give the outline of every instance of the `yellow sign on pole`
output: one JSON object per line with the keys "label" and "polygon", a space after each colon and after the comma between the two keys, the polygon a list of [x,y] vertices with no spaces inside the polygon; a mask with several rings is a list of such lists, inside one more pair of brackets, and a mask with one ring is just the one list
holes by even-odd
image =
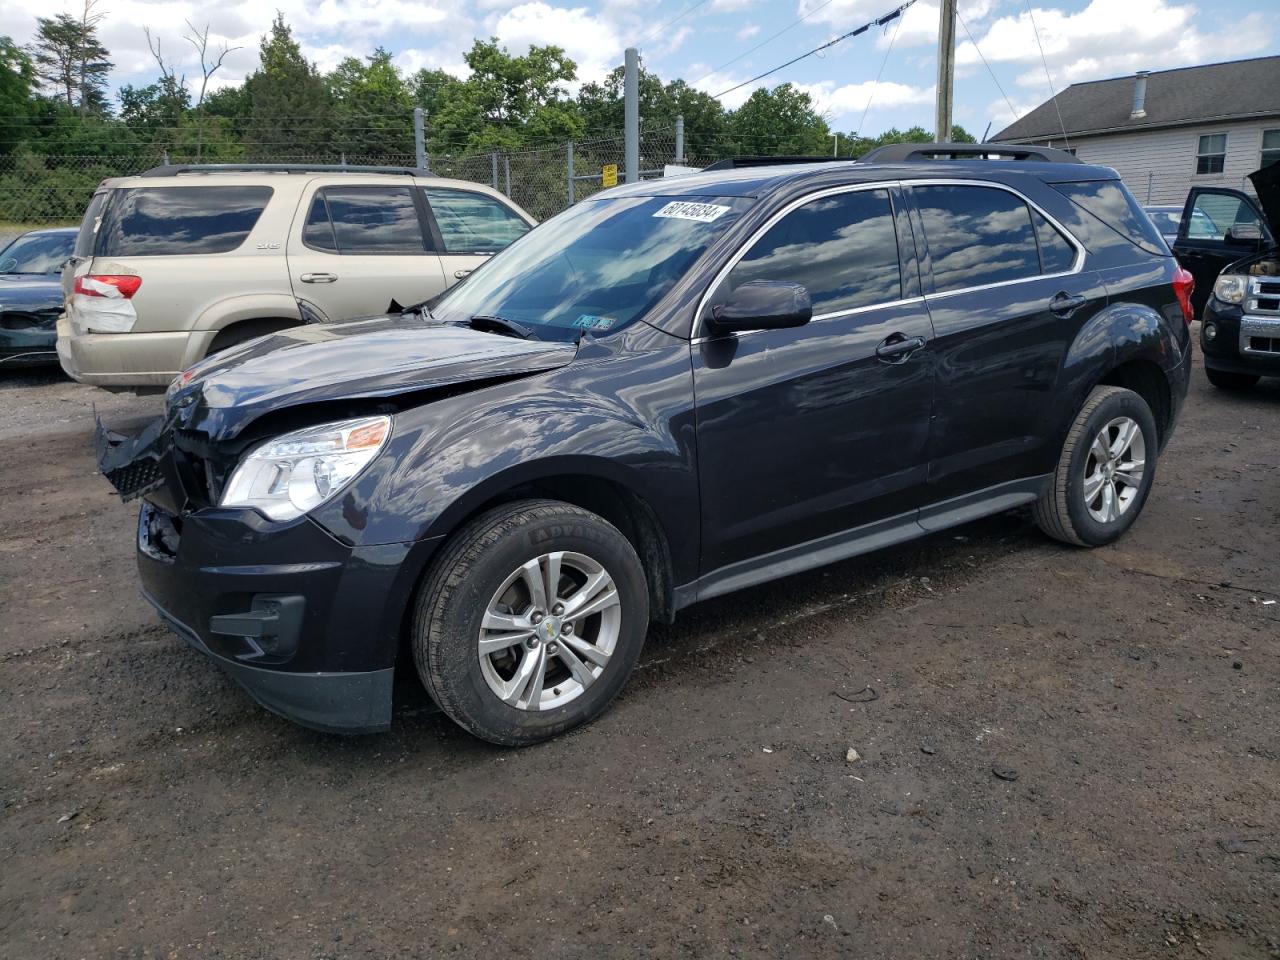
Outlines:
{"label": "yellow sign on pole", "polygon": [[618,164],[607,164],[602,167],[602,187],[612,187],[617,185],[618,181]]}

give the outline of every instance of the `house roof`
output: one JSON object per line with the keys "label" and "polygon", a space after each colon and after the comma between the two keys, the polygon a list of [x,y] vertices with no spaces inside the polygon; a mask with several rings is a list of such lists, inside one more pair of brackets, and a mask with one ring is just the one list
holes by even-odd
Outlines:
{"label": "house roof", "polygon": [[1146,117],[1131,120],[1135,79],[1134,75],[1070,85],[1058,94],[1056,110],[1053,100],[1047,101],[991,138],[995,141],[1015,142],[1050,139],[1061,140],[1064,125],[1068,136],[1109,133],[1275,115],[1280,116],[1280,55],[1149,73],[1145,102]]}

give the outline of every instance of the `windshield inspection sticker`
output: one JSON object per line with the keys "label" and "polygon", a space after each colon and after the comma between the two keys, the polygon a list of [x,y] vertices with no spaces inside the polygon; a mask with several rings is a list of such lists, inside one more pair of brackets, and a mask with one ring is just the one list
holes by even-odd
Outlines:
{"label": "windshield inspection sticker", "polygon": [[712,204],[680,201],[675,201],[665,205],[653,214],[654,217],[683,219],[709,223],[714,221],[730,210],[729,206]]}
{"label": "windshield inspection sticker", "polygon": [[606,330],[613,326],[615,322],[615,318],[584,314],[578,317],[571,325],[576,328],[599,330]]}

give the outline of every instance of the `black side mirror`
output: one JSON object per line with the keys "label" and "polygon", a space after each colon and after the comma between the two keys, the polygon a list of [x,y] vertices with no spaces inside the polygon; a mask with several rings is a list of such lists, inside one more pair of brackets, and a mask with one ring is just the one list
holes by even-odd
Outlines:
{"label": "black side mirror", "polygon": [[714,307],[711,313],[711,323],[718,331],[743,331],[791,328],[807,325],[813,314],[811,300],[805,287],[800,284],[778,281],[754,280],[735,288],[725,302]]}

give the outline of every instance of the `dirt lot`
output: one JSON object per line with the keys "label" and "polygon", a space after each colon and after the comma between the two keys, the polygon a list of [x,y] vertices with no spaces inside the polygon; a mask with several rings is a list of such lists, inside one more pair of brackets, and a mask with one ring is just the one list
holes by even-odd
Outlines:
{"label": "dirt lot", "polygon": [[1054,545],[1017,513],[692,609],[675,628],[653,630],[641,670],[615,707],[590,728],[518,753],[484,746],[455,730],[407,683],[391,734],[355,740],[309,733],[261,711],[216,670],[160,627],[136,593],[132,551],[134,509],[115,501],[90,456],[91,402],[116,417],[148,411],[156,402],[112,397],[47,376],[0,377],[0,946],[3,957],[423,958],[444,955],[499,957],[1280,957],[1280,603],[1280,442],[1280,382],[1240,398],[1213,391],[1197,372],[1191,402],[1140,523],[1119,546],[1087,552]]}

